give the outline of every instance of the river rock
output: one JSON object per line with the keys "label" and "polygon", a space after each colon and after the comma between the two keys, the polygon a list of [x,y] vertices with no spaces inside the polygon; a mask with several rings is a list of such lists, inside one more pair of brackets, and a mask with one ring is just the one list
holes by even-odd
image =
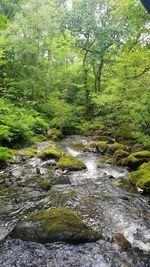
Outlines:
{"label": "river rock", "polygon": [[81,170],[86,169],[86,165],[79,159],[78,159],[70,154],[65,154],[67,155],[62,156],[60,160],[58,162],[56,166],[58,169],[70,171],[77,171]]}
{"label": "river rock", "polygon": [[132,172],[129,176],[129,178],[128,178],[130,183],[140,189],[144,191],[144,193],[149,193],[150,195],[150,161],[147,163],[145,163],[140,166],[137,171]]}
{"label": "river rock", "polygon": [[150,151],[138,151],[140,152],[136,152],[132,153],[126,158],[121,161],[121,163],[123,166],[127,166],[134,170],[135,170],[141,165],[144,163],[146,163],[150,161]]}
{"label": "river rock", "polygon": [[54,183],[52,184],[55,185],[65,185],[69,184],[70,185],[71,184],[70,179],[66,176],[62,176],[64,175],[57,177]]}
{"label": "river rock", "polygon": [[65,208],[56,208],[58,209],[43,210],[35,214],[29,216],[22,221],[18,223],[14,229],[11,234],[12,237],[26,241],[32,241],[42,243],[47,243],[59,241],[64,241],[70,243],[76,243],[93,242],[98,240],[102,237],[100,233],[97,232],[85,224],[79,216],[73,211],[69,209]]}
{"label": "river rock", "polygon": [[123,234],[119,233],[118,233],[114,235],[112,239],[118,246],[120,250],[124,251],[125,250],[129,249],[131,246],[130,242],[125,238]]}
{"label": "river rock", "polygon": [[50,159],[52,160],[49,160],[45,162],[43,162],[42,167],[46,167],[49,168],[55,166],[57,163],[58,162],[54,159]]}
{"label": "river rock", "polygon": [[37,154],[37,157],[42,159],[43,160],[54,159],[59,160],[57,159],[61,158],[62,154],[62,152],[60,151],[55,147],[51,145],[45,148]]}

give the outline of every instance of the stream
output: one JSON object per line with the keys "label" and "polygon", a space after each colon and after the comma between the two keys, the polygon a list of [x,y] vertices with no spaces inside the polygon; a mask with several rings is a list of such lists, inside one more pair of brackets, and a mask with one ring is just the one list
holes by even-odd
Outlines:
{"label": "stream", "polygon": [[[87,170],[71,172],[50,171],[45,162],[35,157],[28,159],[23,158],[21,162],[15,164],[11,164],[4,170],[0,171],[0,175],[5,178],[5,183],[8,187],[0,189],[0,267],[136,267],[150,267],[150,200],[148,196],[144,196],[127,183],[129,172],[125,167],[119,167],[115,166],[105,159],[105,157],[93,152],[84,152],[78,148],[77,144],[87,143],[91,140],[82,136],[71,136],[60,141],[58,145],[63,150],[82,160],[86,164]],[[55,208],[58,207],[67,207],[76,211],[88,225],[101,232],[104,238],[94,243],[87,243],[79,245],[73,245],[60,242],[52,243],[44,245],[32,242],[27,242],[10,238],[9,234],[16,224],[22,217],[44,208]],[[55,183],[50,190],[46,191],[41,189],[38,183],[39,179],[49,178],[50,176],[67,178],[71,183]],[[121,232],[133,247],[126,251],[120,251],[117,246],[112,240],[113,235]],[[47,145],[47,141],[38,145],[37,150],[40,151]],[[117,186],[118,179],[123,179],[124,182],[122,186]],[[40,172],[36,171],[38,166]]]}

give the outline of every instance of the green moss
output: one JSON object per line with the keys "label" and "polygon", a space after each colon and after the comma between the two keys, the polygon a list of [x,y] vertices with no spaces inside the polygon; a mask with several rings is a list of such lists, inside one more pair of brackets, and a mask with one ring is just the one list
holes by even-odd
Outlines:
{"label": "green moss", "polygon": [[140,188],[149,193],[150,193],[150,162],[146,163],[145,163],[140,166],[137,171],[132,172],[130,176],[129,175],[129,180],[131,184],[135,185],[135,186]]}
{"label": "green moss", "polygon": [[19,150],[13,153],[15,156],[15,154],[21,156],[23,156],[31,158],[35,156],[37,152],[35,148],[31,148],[29,149]]}
{"label": "green moss", "polygon": [[126,158],[121,161],[121,164],[125,166],[128,166],[133,169],[137,169],[140,165],[146,162],[150,161],[150,151],[139,151],[141,152],[136,152],[132,153]]}
{"label": "green moss", "polygon": [[69,144],[69,147],[73,147],[71,148],[82,151],[84,150],[86,145],[82,143],[76,143],[74,144]]}
{"label": "green moss", "polygon": [[100,123],[96,122],[95,124],[94,122],[92,126],[90,126],[90,130],[95,131],[101,130],[105,129],[106,126],[102,123]]}
{"label": "green moss", "polygon": [[40,188],[46,191],[50,190],[54,181],[54,179],[43,179],[43,180],[39,182],[39,184]]}
{"label": "green moss", "polygon": [[76,158],[69,154],[65,154],[67,155],[62,156],[60,160],[58,162],[56,166],[56,168],[59,168],[63,170],[67,170],[66,169],[71,171],[75,171],[79,170],[86,169],[86,165],[80,160]]}
{"label": "green moss", "polygon": [[49,146],[47,147],[37,154],[37,157],[41,158],[42,160],[53,159],[57,159],[61,158],[62,154],[58,149],[52,146]]}
{"label": "green moss", "polygon": [[122,144],[115,142],[116,143],[110,144],[108,146],[108,151],[107,149],[108,153],[114,154],[112,153],[115,153],[115,151],[120,150],[118,149],[125,150],[125,146]]}
{"label": "green moss", "polygon": [[[68,238],[68,242],[72,239],[73,243],[76,242],[94,241],[100,239],[101,235],[97,232],[95,231],[91,228],[87,226],[77,214],[73,211],[69,209],[65,208],[58,208],[56,209],[48,210],[44,210],[36,214],[32,215],[27,218],[27,221],[37,222],[41,221],[42,227],[45,233],[47,233],[49,240],[53,241],[57,240],[57,236],[61,236],[63,241],[63,233],[70,233],[70,238]],[[92,239],[94,240],[90,240],[90,236]]]}
{"label": "green moss", "polygon": [[62,132],[59,130],[55,128],[50,128],[52,129],[48,129],[47,134],[48,138],[50,138],[55,141],[56,140],[57,140],[62,137]]}
{"label": "green moss", "polygon": [[121,165],[121,161],[122,159],[127,157],[129,154],[128,152],[121,149],[120,149],[116,150],[116,151],[114,155],[114,163],[118,163],[117,164]]}
{"label": "green moss", "polygon": [[96,147],[99,152],[101,153],[105,153],[107,150],[108,146],[107,141],[100,141],[96,143]]}

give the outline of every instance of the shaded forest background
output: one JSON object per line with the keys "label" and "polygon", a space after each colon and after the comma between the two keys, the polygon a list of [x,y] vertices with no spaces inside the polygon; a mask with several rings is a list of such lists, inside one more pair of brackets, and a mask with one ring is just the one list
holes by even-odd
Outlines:
{"label": "shaded forest background", "polygon": [[133,143],[140,143],[145,147],[150,147],[150,52],[149,48],[150,42],[150,29],[149,16],[138,0],[76,0],[72,1],[46,0],[1,0],[0,7],[0,107],[0,145],[6,147],[27,146],[39,140],[44,140],[48,129],[54,140],[63,134],[85,133],[92,127],[102,128],[106,126],[116,130],[115,135],[121,138],[131,139]]}

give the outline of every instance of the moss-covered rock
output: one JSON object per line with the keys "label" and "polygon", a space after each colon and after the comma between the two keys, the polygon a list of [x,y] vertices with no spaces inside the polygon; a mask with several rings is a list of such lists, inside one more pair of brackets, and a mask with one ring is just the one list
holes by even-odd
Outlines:
{"label": "moss-covered rock", "polygon": [[57,159],[61,158],[62,154],[62,152],[61,152],[56,148],[53,146],[49,146],[45,148],[43,150],[37,154],[37,157],[42,159],[43,160],[53,159]]}
{"label": "moss-covered rock", "polygon": [[141,165],[144,163],[148,162],[149,160],[150,162],[150,151],[139,151],[141,152],[136,152],[132,153],[126,158],[121,161],[121,163],[123,166],[127,166],[135,170],[136,169]]}
{"label": "moss-covered rock", "polygon": [[42,179],[39,183],[39,187],[44,190],[47,191],[49,191],[51,188],[53,184],[54,180],[55,179],[50,178],[52,179]]}
{"label": "moss-covered rock", "polygon": [[125,150],[126,149],[125,145],[115,142],[116,143],[110,144],[108,146],[108,150],[107,148],[108,153],[112,154],[116,152],[114,151],[120,150],[118,149]]}
{"label": "moss-covered rock", "polygon": [[20,150],[13,151],[13,155],[16,156],[24,156],[30,158],[34,157],[37,153],[36,149],[32,147],[33,148]]}
{"label": "moss-covered rock", "polygon": [[116,150],[116,151],[114,155],[114,163],[119,164],[117,165],[121,165],[121,163],[122,159],[128,157],[129,153],[127,151],[120,149]]}
{"label": "moss-covered rock", "polygon": [[56,166],[56,168],[59,168],[63,170],[76,171],[84,169],[86,169],[86,165],[79,159],[78,159],[70,154],[65,154],[67,155],[62,156],[60,160],[58,162]]}
{"label": "moss-covered rock", "polygon": [[145,163],[140,166],[137,171],[132,172],[129,177],[129,179],[130,183],[142,189],[146,192],[150,193],[150,161],[147,163]]}
{"label": "moss-covered rock", "polygon": [[96,147],[99,152],[103,154],[107,151],[108,147],[107,141],[100,141],[96,143]]}
{"label": "moss-covered rock", "polygon": [[58,209],[47,210],[43,210],[37,213],[27,217],[26,219],[21,222],[17,224],[11,235],[16,238],[19,238],[26,241],[33,241],[37,242],[44,243],[59,241],[64,241],[70,243],[79,243],[96,241],[101,238],[101,234],[100,234],[91,228],[87,226],[75,212],[69,209],[65,208],[56,208]]}
{"label": "moss-covered rock", "polygon": [[102,123],[97,122],[93,123],[90,127],[90,130],[93,131],[97,131],[105,129],[107,127],[103,124],[105,123]]}
{"label": "moss-covered rock", "polygon": [[90,142],[90,143],[86,145],[83,151],[86,152],[93,152],[93,153],[97,152],[96,143],[97,142]]}

